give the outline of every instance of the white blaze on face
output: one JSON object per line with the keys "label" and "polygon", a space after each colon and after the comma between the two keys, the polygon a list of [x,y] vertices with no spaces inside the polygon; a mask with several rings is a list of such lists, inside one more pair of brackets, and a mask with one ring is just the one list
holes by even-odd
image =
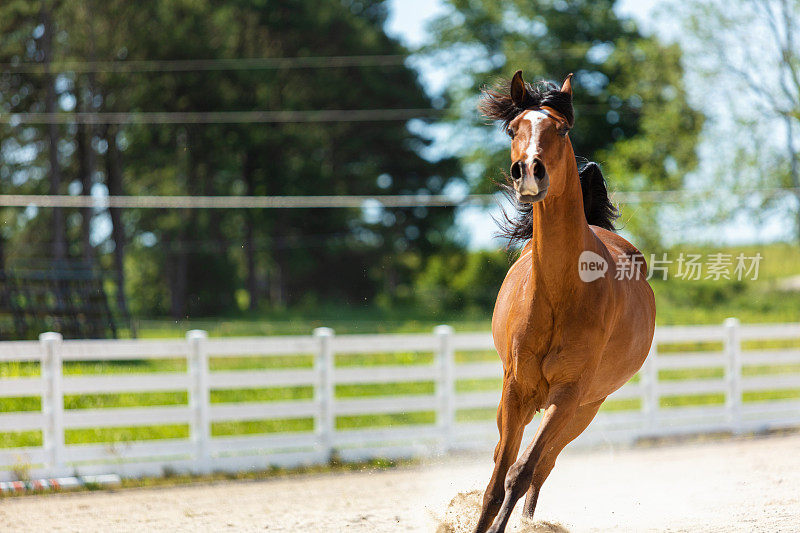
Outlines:
{"label": "white blaze on face", "polygon": [[535,153],[536,143],[533,137],[535,130],[535,121],[544,115],[530,110],[525,112],[521,118],[521,119],[529,124],[531,134],[525,152],[525,162],[529,170],[532,169]]}
{"label": "white blaze on face", "polygon": [[528,171],[521,184],[519,193],[526,194],[535,195],[539,193],[539,186],[532,174],[534,161],[536,153],[536,148],[538,143],[534,136],[536,121],[546,119],[545,115],[535,111],[529,110],[524,113],[521,117],[521,121],[527,122],[530,128],[530,137],[527,145],[525,149],[525,163]]}

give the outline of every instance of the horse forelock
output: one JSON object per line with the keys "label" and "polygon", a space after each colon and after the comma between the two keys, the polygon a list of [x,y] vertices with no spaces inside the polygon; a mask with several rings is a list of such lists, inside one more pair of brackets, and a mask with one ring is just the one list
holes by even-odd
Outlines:
{"label": "horse forelock", "polygon": [[482,90],[482,96],[478,107],[481,113],[489,119],[500,121],[503,128],[507,128],[511,121],[527,110],[534,109],[544,106],[552,108],[564,117],[571,127],[574,123],[574,113],[571,94],[561,91],[555,83],[543,80],[532,84],[525,82],[525,93],[522,105],[518,105],[511,99],[511,79],[502,79],[491,87],[487,87]]}

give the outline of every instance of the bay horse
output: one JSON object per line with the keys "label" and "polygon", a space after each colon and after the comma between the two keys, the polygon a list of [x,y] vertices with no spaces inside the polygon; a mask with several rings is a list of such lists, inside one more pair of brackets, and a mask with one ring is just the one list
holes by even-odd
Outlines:
{"label": "bay horse", "polygon": [[[613,221],[617,213],[609,199],[604,180],[597,164],[585,164],[580,174],[568,133],[574,122],[571,73],[560,88],[552,83],[527,84],[519,70],[511,79],[483,92],[479,110],[490,119],[500,121],[511,138],[511,172],[507,189],[516,199],[519,212],[515,218],[506,217],[505,234],[515,240],[529,240],[508,271],[497,298],[492,321],[493,340],[504,367],[502,394],[497,416],[500,439],[494,453],[494,469],[483,498],[481,514],[475,529],[476,533],[504,531],[516,502],[527,492],[523,514],[532,518],[540,490],[562,449],[586,429],[607,397],[624,384],[643,366],[654,336],[655,300],[647,279],[644,257],[634,246],[614,232]],[[518,458],[524,428],[540,409],[544,413],[532,443]]]}

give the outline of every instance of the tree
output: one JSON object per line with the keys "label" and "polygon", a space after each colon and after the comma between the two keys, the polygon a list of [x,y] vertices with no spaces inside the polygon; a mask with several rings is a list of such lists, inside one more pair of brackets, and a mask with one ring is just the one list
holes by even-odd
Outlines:
{"label": "tree", "polygon": [[[44,68],[43,82],[45,90],[44,109],[46,113],[52,114],[56,112],[56,97],[55,78],[52,71],[52,65],[54,54],[54,35],[56,28],[54,18],[53,7],[49,1],[44,0],[41,4],[39,16],[39,23],[42,30],[40,42],[41,55]],[[58,195],[62,193],[62,179],[61,164],[59,160],[59,143],[60,137],[58,125],[50,122],[47,127],[48,152],[50,183],[49,194]],[[53,254],[56,260],[65,260],[67,256],[67,247],[64,215],[61,207],[54,207],[52,211],[53,229]]]}
{"label": "tree", "polygon": [[[508,0],[500,2],[489,0],[449,0],[450,11],[433,23],[436,44],[426,49],[433,59],[460,65],[448,92],[453,102],[451,117],[469,134],[463,138],[463,161],[478,169],[472,173],[474,190],[485,190],[492,185],[485,175],[497,176],[496,168],[508,168],[507,143],[498,134],[487,141],[487,130],[470,127],[479,124],[474,107],[480,88],[523,68],[528,79],[553,79],[561,81],[570,72],[574,73],[576,125],[570,134],[576,153],[598,161],[604,166],[613,190],[673,189],[682,186],[684,174],[696,166],[695,147],[703,116],[686,102],[680,48],[660,44],[654,37],[642,37],[632,20],[619,18],[614,11],[614,0],[551,1]],[[651,216],[638,216],[634,221],[623,211],[624,228],[637,236],[637,243],[647,248],[657,246],[660,238],[655,212],[658,205],[646,207]]]}
{"label": "tree", "polygon": [[[31,73],[22,69],[4,74],[1,99],[4,111],[55,111],[146,112],[429,108],[431,104],[412,70],[401,64],[378,67],[124,71],[128,61],[235,60],[245,58],[362,55],[403,55],[408,52],[383,32],[387,9],[384,1],[325,0],[311,4],[297,0],[219,2],[172,0],[85,2],[40,3],[32,9],[23,1],[0,7],[0,25],[15,14],[0,50],[8,62],[39,63],[52,56],[52,69]],[[207,315],[236,310],[236,296],[246,289],[253,310],[268,298],[274,306],[337,299],[363,302],[381,291],[398,292],[410,285],[417,260],[448,240],[452,209],[374,208],[366,218],[362,209],[276,210],[253,212],[210,210],[110,210],[94,218],[110,231],[96,251],[103,268],[115,270],[119,307],[124,310],[126,289],[131,296],[130,307],[140,314]],[[97,180],[113,195],[210,195],[425,194],[439,194],[458,171],[453,160],[428,161],[420,153],[430,141],[411,132],[404,122],[384,121],[313,123],[219,124],[177,122],[161,124],[74,124],[32,127],[33,138],[26,141],[25,127],[3,126],[8,154],[32,145],[33,160],[20,163],[31,174],[17,183],[10,177],[2,182],[21,192],[46,192],[44,180],[32,178],[31,170],[61,169],[57,191],[87,194]],[[72,256],[87,255],[91,239],[101,237],[91,224],[91,211],[65,210],[65,241]],[[52,210],[41,209],[28,220],[20,213],[10,237],[15,251],[54,232],[41,230]],[[30,57],[42,35],[55,35],[51,56]],[[69,68],[70,61],[117,62],[112,68]],[[53,32],[38,33],[43,12],[51,19]],[[60,138],[48,144],[51,130]],[[54,155],[61,166],[48,165]],[[47,146],[63,147],[56,155]]]}
{"label": "tree", "polygon": [[[124,7],[115,1],[103,2],[88,0],[84,2],[64,2],[57,14],[58,29],[63,33],[63,59],[84,62],[95,62],[100,54],[105,59],[117,57],[130,35],[125,26],[112,17],[125,13]],[[119,127],[115,125],[96,126],[90,123],[76,122],[70,141],[76,146],[74,157],[69,159],[76,182],[80,184],[81,194],[90,196],[96,173],[110,195],[124,195],[123,177],[124,163],[118,144]],[[70,95],[75,99],[75,112],[123,111],[118,107],[126,82],[112,72],[97,72],[90,68],[76,72],[63,72],[62,77],[71,81]],[[121,208],[109,208],[105,216],[110,226],[110,237],[105,244],[112,250],[110,262],[114,276],[117,309],[123,317],[128,317],[129,311],[126,286],[125,261],[126,233]],[[92,244],[92,208],[83,208],[80,212],[80,247],[83,260],[93,266],[97,261]],[[103,146],[102,153],[98,154],[97,146]],[[125,18],[128,22],[134,18]]]}
{"label": "tree", "polygon": [[[55,111],[57,96],[54,74],[48,66],[55,56],[53,37],[57,5],[47,2],[38,3],[15,1],[0,4],[0,63],[27,63],[41,68],[21,70],[5,69],[0,77],[0,112],[5,113]],[[64,132],[54,125],[28,124],[3,121],[0,125],[0,182],[3,192],[58,194],[62,191],[62,155],[59,150],[59,140]],[[31,259],[49,254],[52,259],[66,260],[66,231],[63,211],[27,213],[15,208],[5,208],[3,212],[3,237],[5,241],[5,258],[11,264],[13,258]]]}
{"label": "tree", "polygon": [[[270,242],[270,248],[247,260],[257,271],[248,270],[248,287],[267,286],[274,305],[296,302],[306,293],[361,302],[383,287],[391,293],[412,279],[401,257],[405,253],[429,254],[445,238],[444,234],[452,222],[451,210],[383,209],[374,217],[366,221],[357,210],[282,211],[252,214],[250,242]],[[247,189],[258,194],[346,194],[439,193],[457,170],[452,161],[428,162],[418,154],[428,141],[409,132],[404,124],[385,122],[343,122],[327,124],[260,125],[236,128],[235,133],[247,150],[243,168]],[[261,54],[270,56],[406,54],[405,50],[382,32],[387,10],[384,2],[333,2],[311,4],[300,2],[271,2],[269,7],[243,8],[236,17],[250,22],[241,26],[239,47],[247,55]],[[416,73],[404,67],[377,68],[299,69],[272,72],[269,78],[261,72],[239,72],[235,78],[242,88],[235,104],[270,109],[350,109],[425,108],[431,105],[416,80]],[[321,259],[331,271],[320,277],[317,265]],[[268,282],[258,284],[258,272],[266,273]],[[341,287],[326,281],[332,276],[340,281]],[[249,256],[257,246],[248,246]]]}
{"label": "tree", "polygon": [[[724,112],[733,118],[733,125],[741,134],[725,130],[725,140],[735,143],[733,158],[736,162],[736,172],[731,172],[729,159],[725,159],[723,172],[727,186],[751,193],[760,188],[790,187],[793,191],[796,238],[800,241],[800,130],[800,2],[789,0],[738,0],[723,2],[715,0],[682,4],[687,14],[683,22],[687,31],[689,48],[698,70],[714,89],[714,105],[724,101]],[[774,198],[765,197],[758,209],[763,210],[774,203]]]}

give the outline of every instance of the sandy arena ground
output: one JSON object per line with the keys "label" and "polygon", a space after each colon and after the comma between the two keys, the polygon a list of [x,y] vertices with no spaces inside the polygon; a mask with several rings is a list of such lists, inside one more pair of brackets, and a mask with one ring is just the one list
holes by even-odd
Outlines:
{"label": "sandy arena ground", "polygon": [[[289,531],[294,532],[469,531],[477,516],[479,496],[489,477],[491,451],[484,454],[452,457],[430,464],[380,472],[298,476],[259,482],[235,482],[172,488],[53,495],[0,500],[0,527],[5,531]],[[513,517],[508,531],[540,532],[625,531],[757,532],[800,531],[800,435],[675,445],[654,448],[616,449],[564,452],[540,497],[535,524],[520,524],[519,515]]]}

